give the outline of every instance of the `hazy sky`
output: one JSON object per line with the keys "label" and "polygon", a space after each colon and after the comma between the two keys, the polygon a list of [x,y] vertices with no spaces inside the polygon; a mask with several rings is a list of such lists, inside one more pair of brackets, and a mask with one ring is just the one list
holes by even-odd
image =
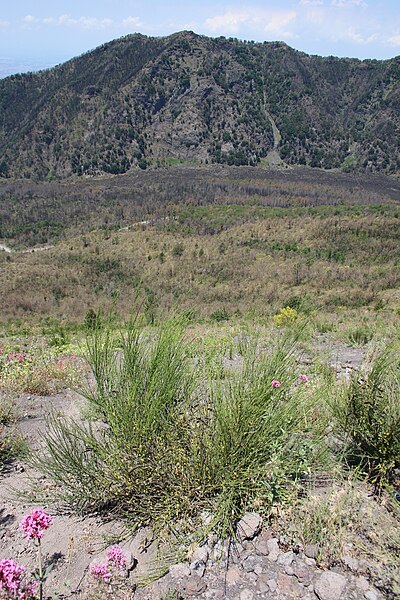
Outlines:
{"label": "hazy sky", "polygon": [[256,0],[248,2],[234,0],[227,2],[216,0],[185,0],[169,2],[157,0],[0,0],[0,76],[13,72],[50,66],[82,53],[104,42],[129,33],[140,32],[149,35],[166,35],[184,29],[211,36],[223,36],[260,41],[283,40],[294,48],[313,54],[348,56],[363,58],[389,58],[400,54],[400,0]]}

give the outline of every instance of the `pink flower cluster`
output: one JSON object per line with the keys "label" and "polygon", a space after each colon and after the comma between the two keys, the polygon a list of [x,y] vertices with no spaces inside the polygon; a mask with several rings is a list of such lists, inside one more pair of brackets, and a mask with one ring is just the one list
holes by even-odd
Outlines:
{"label": "pink flower cluster", "polygon": [[24,566],[18,564],[12,560],[0,560],[0,589],[10,591],[18,591],[21,585],[21,580],[25,571]]}
{"label": "pink flower cluster", "polygon": [[22,580],[25,572],[25,568],[12,560],[2,559],[4,560],[0,560],[0,589],[1,597],[10,598],[21,600],[32,598],[36,593],[36,582],[31,582],[23,586]]}
{"label": "pink flower cluster", "polygon": [[8,361],[11,362],[15,362],[22,363],[26,360],[24,359],[30,358],[28,354],[26,353],[17,352],[13,352],[13,353],[8,354]]}
{"label": "pink flower cluster", "polygon": [[105,583],[109,583],[112,578],[112,573],[110,569],[110,565],[105,561],[99,564],[95,564],[91,565],[90,570],[91,575],[95,577],[96,579],[104,581]]}
{"label": "pink flower cluster", "polygon": [[281,382],[279,380],[273,379],[275,380],[272,380],[271,384],[273,388],[277,388],[281,387]]}
{"label": "pink flower cluster", "polygon": [[301,374],[298,379],[300,383],[301,382],[304,383],[308,383],[309,381],[309,377],[307,375],[303,374]]}
{"label": "pink flower cluster", "polygon": [[58,359],[56,363],[56,367],[60,370],[65,370],[69,368],[77,363],[78,359],[75,354],[69,354],[71,355],[66,355],[59,358]]}
{"label": "pink flower cluster", "polygon": [[117,544],[116,546],[111,547],[107,553],[107,558],[100,563],[91,565],[90,570],[91,575],[97,579],[109,584],[112,578],[115,573],[122,573],[127,567],[127,556]]}
{"label": "pink flower cluster", "polygon": [[111,547],[107,553],[107,560],[115,565],[115,567],[121,570],[125,569],[127,565],[127,556],[118,545],[113,545],[115,546]]}
{"label": "pink flower cluster", "polygon": [[20,530],[25,533],[27,539],[40,539],[44,536],[44,531],[48,529],[52,523],[52,517],[50,516],[44,511],[40,509],[33,509],[29,515],[25,515],[22,520],[19,526]]}

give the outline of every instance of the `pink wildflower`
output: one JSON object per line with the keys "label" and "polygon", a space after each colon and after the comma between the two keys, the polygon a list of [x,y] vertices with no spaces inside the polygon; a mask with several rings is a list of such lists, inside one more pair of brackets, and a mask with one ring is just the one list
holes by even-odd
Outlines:
{"label": "pink wildflower", "polygon": [[121,570],[125,569],[127,564],[127,556],[118,545],[114,545],[116,546],[111,547],[107,554],[107,560],[112,563]]}
{"label": "pink wildflower", "polygon": [[308,383],[309,381],[309,377],[307,375],[303,374],[301,374],[298,379],[299,379],[300,382],[304,383]]}
{"label": "pink wildflower", "polygon": [[31,581],[26,584],[23,592],[20,592],[20,600],[28,599],[37,597],[38,586],[36,581]]}
{"label": "pink wildflower", "polygon": [[23,363],[25,359],[29,358],[29,355],[25,353],[17,352],[13,352],[8,355],[8,361],[11,362],[16,362]]}
{"label": "pink wildflower", "polygon": [[274,379],[271,383],[272,387],[277,388],[281,387],[281,385],[280,381]]}
{"label": "pink wildflower", "polygon": [[4,590],[15,594],[19,591],[21,586],[21,582],[25,569],[22,565],[17,564],[14,560],[6,560],[2,559],[4,560],[0,560],[0,590]]}
{"label": "pink wildflower", "polygon": [[48,529],[52,523],[52,517],[47,514],[47,513],[40,509],[33,509],[30,515],[25,515],[22,520],[18,528],[25,533],[27,539],[34,539],[36,538],[40,540],[44,536],[44,531]]}
{"label": "pink wildflower", "polygon": [[107,562],[103,561],[102,563],[98,564],[92,564],[90,567],[90,571],[91,575],[100,580],[104,581],[105,583],[109,583],[112,578],[112,573]]}

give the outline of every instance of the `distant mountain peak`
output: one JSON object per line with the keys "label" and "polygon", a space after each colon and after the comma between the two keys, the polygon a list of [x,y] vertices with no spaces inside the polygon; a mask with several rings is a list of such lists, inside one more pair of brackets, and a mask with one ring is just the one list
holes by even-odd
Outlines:
{"label": "distant mountain peak", "polygon": [[292,49],[284,42],[245,42],[232,38],[209,38],[190,31],[181,31],[165,37],[155,38],[136,33],[114,40],[48,71],[9,77],[0,81],[0,176],[49,178],[123,173],[130,169],[167,165],[179,161],[241,165],[296,164],[356,171],[398,173],[400,169],[400,60],[370,61],[313,56]]}

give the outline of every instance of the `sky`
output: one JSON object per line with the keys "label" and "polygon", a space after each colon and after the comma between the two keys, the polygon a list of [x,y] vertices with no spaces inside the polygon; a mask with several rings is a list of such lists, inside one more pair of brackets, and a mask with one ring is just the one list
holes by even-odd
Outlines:
{"label": "sky", "polygon": [[0,0],[0,78],[11,73],[50,67],[89,50],[103,43],[124,35],[137,32],[153,36],[162,36],[183,30],[192,30],[197,33],[215,37],[223,36],[256,41],[282,41],[299,50],[312,54],[384,59],[400,55],[400,0],[258,0],[225,2],[218,0],[180,0],[169,2],[158,0]]}

